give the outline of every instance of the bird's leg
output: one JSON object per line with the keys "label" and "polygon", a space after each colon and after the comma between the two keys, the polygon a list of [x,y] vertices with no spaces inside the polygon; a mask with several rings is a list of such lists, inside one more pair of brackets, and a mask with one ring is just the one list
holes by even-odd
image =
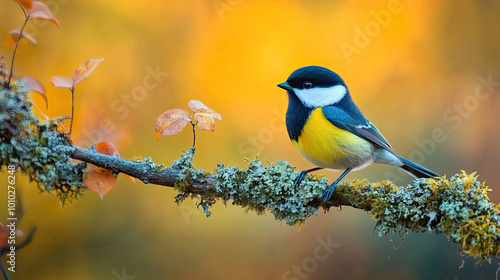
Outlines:
{"label": "bird's leg", "polygon": [[321,197],[325,197],[324,200],[324,204],[328,203],[327,202],[331,197],[335,188],[338,184],[351,170],[351,168],[348,168],[342,173],[340,177],[333,182],[330,186],[321,196]]}
{"label": "bird's leg", "polygon": [[317,167],[306,170],[302,170],[298,175],[294,181],[294,188],[296,189],[308,173],[319,170],[324,169],[321,167]]}

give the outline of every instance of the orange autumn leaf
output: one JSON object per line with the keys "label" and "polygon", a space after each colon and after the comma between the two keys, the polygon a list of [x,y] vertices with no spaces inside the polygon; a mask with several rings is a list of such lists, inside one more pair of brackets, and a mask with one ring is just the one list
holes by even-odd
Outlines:
{"label": "orange autumn leaf", "polygon": [[187,111],[183,109],[173,109],[164,113],[157,118],[156,123],[156,137],[158,140],[161,136],[168,135],[174,135],[180,132],[191,120]]}
{"label": "orange autumn leaf", "polygon": [[23,6],[28,9],[31,9],[32,7],[32,0],[14,0],[12,1],[18,2]]}
{"label": "orange autumn leaf", "polygon": [[211,131],[213,132],[215,127],[215,121],[213,117],[211,115],[203,113],[196,113],[195,116],[195,121],[200,128],[200,129],[204,130]]}
{"label": "orange autumn leaf", "polygon": [[55,87],[62,87],[69,88],[73,88],[74,84],[72,79],[66,77],[58,76],[53,76],[50,81],[54,84]]}
{"label": "orange autumn leaf", "polygon": [[[15,45],[15,44],[19,38],[21,32],[21,28],[14,28],[9,32],[10,36],[4,43],[5,46]],[[22,38],[25,38],[32,42],[35,46],[37,46],[37,42],[30,34],[25,31],[23,31],[22,34]]]}
{"label": "orange autumn leaf", "polygon": [[4,227],[2,223],[0,223],[0,247],[6,244],[8,239],[9,234],[7,229]]}
{"label": "orange autumn leaf", "polygon": [[28,15],[29,18],[33,18],[47,20],[52,22],[58,26],[59,28],[59,23],[48,7],[44,4],[38,1],[32,1],[32,6],[30,11]]}
{"label": "orange autumn leaf", "polygon": [[119,154],[116,148],[112,143],[108,142],[101,142],[97,144],[96,145],[96,151],[99,153],[108,155],[113,156],[119,156]]}
{"label": "orange autumn leaf", "polygon": [[3,43],[3,45],[7,47],[14,46],[16,44],[17,40],[18,39],[16,39],[9,35],[9,36]]}
{"label": "orange autumn leaf", "polygon": [[33,91],[40,94],[44,99],[46,104],[46,108],[48,109],[48,100],[46,95],[45,92],[44,86],[36,79],[32,77],[27,76],[22,79],[24,82],[27,88],[31,91]]}
{"label": "orange autumn leaf", "polygon": [[104,59],[102,58],[91,58],[82,63],[73,73],[72,78],[74,82],[74,84],[78,83],[84,80],[89,77],[96,68],[100,62],[101,63]]}
{"label": "orange autumn leaf", "polygon": [[[88,164],[87,171],[83,175],[83,183],[90,191],[95,192],[99,194],[102,199],[114,186],[116,181],[116,177],[111,170],[95,166],[91,164]],[[99,153],[119,157],[119,153],[113,144],[109,142],[101,142],[96,145],[96,151]],[[126,175],[128,179],[135,183],[135,181],[131,176]]]}
{"label": "orange autumn leaf", "polygon": [[100,195],[101,199],[113,188],[116,181],[116,177],[111,170],[106,169],[89,164],[88,163],[87,171],[83,174],[82,179],[83,179],[83,183],[90,191],[98,193]]}

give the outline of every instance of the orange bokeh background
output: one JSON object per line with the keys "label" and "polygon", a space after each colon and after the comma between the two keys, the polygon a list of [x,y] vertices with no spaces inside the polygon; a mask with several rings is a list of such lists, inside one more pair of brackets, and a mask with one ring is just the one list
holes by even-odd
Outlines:
{"label": "orange bokeh background", "polygon": [[[151,156],[155,162],[169,164],[191,145],[192,135],[189,129],[177,135],[155,139],[155,120],[162,113],[171,108],[186,108],[190,99],[200,100],[221,114],[224,120],[216,122],[216,132],[198,131],[195,165],[210,170],[220,163],[246,168],[245,158],[260,157],[269,163],[281,158],[303,169],[312,167],[291,145],[283,123],[288,97],[276,84],[283,82],[295,68],[312,64],[328,67],[341,75],[349,87],[353,98],[366,115],[383,133],[400,155],[416,160],[439,173],[450,176],[463,170],[477,173],[491,188],[490,199],[500,203],[499,177],[500,133],[498,123],[500,100],[500,58],[499,1],[460,1],[260,1],[228,0],[174,1],[93,1],[46,0],[47,4],[59,20],[61,27],[36,19],[25,29],[39,41],[36,47],[27,41],[21,42],[14,66],[15,76],[34,76],[45,85],[50,110],[43,109],[43,100],[34,93],[31,99],[50,117],[69,115],[71,111],[71,95],[68,89],[54,87],[49,81],[53,75],[68,76],[85,60],[94,57],[106,58],[89,78],[76,86],[76,105],[73,141],[84,147],[103,140],[113,142],[122,157]],[[391,247],[399,244],[399,236],[391,236],[392,244],[372,233],[374,221],[363,211],[346,208],[311,218],[300,231],[275,221],[270,213],[261,217],[230,205],[215,204],[210,219],[188,199],[179,207],[174,202],[175,192],[169,188],[130,182],[120,175],[114,189],[101,200],[97,194],[89,192],[71,206],[64,208],[50,195],[40,194],[36,185],[19,175],[16,186],[21,190],[26,213],[20,228],[27,232],[32,225],[39,228],[32,243],[17,253],[17,272],[11,274],[12,279],[119,279],[123,271],[137,279],[298,279],[466,279],[493,278],[496,266],[487,264],[474,269],[474,260],[467,260],[465,269],[459,270],[460,258],[456,253],[457,246],[434,234],[410,234],[396,253]],[[394,167],[374,165],[350,174],[348,178],[368,178],[371,182],[394,177],[398,184],[408,184],[412,178],[400,176]],[[0,34],[7,38],[8,31],[23,24],[22,12],[14,1],[2,0],[0,11]],[[321,241],[330,240],[338,246],[322,261],[313,254]],[[1,46],[0,51],[8,65],[14,48]],[[317,172],[332,180],[339,176],[338,171]],[[444,133],[445,141],[431,140],[436,129]],[[0,177],[1,191],[5,190],[6,175]],[[0,210],[0,222],[6,219],[6,210]],[[5,205],[6,195],[1,194],[0,205]],[[294,273],[294,267],[301,267],[303,274]]]}

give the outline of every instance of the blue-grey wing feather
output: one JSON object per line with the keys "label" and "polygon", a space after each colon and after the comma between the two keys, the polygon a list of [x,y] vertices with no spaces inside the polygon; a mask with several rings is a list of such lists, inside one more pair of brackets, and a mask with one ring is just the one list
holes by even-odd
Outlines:
{"label": "blue-grey wing feather", "polygon": [[375,126],[370,122],[366,118],[357,107],[356,105],[352,103],[356,107],[345,107],[345,110],[333,105],[324,107],[322,108],[324,116],[334,125],[342,129],[346,130],[383,149],[395,154],[392,148],[388,142]]}

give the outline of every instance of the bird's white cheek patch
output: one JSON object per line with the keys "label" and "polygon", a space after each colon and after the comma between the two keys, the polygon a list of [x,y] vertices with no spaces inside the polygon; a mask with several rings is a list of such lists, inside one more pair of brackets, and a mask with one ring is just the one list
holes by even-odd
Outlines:
{"label": "bird's white cheek patch", "polygon": [[322,107],[334,104],[338,102],[346,95],[347,91],[346,87],[342,85],[337,85],[332,87],[326,88],[321,88],[299,89],[294,89],[294,91],[297,96],[306,107],[314,108],[318,107]]}

